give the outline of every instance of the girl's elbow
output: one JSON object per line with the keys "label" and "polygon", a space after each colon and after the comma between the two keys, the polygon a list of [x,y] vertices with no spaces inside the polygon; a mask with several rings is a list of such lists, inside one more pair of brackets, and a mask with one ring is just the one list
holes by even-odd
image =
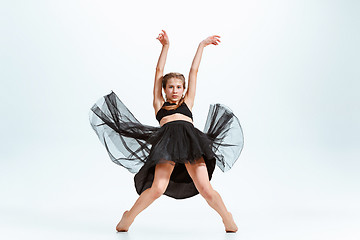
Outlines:
{"label": "girl's elbow", "polygon": [[198,68],[191,68],[189,74],[190,75],[197,75],[198,71]]}

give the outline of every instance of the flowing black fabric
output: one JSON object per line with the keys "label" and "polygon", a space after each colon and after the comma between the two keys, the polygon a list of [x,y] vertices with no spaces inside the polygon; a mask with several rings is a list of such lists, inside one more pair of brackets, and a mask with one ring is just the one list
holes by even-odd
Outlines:
{"label": "flowing black fabric", "polygon": [[154,178],[156,164],[167,162],[175,166],[170,178],[169,184],[164,194],[179,200],[199,194],[185,167],[184,163],[194,163],[199,157],[204,157],[210,181],[216,164],[224,172],[230,170],[239,157],[244,143],[242,128],[238,119],[229,108],[221,104],[210,105],[204,131],[197,130],[191,122],[180,120],[169,122],[160,127],[149,126],[140,123],[120,100],[112,90],[111,93],[100,98],[92,107],[89,113],[90,124],[105,147],[112,161],[135,174],[134,181],[136,190],[139,195],[148,188],[150,188]]}

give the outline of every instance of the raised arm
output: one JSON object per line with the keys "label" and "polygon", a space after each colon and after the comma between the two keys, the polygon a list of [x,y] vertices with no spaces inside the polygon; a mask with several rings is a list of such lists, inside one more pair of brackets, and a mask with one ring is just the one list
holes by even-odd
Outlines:
{"label": "raised arm", "polygon": [[157,112],[159,108],[160,109],[164,101],[163,97],[162,96],[162,81],[163,73],[165,65],[167,54],[169,47],[169,40],[167,35],[165,31],[163,30],[162,29],[163,32],[159,34],[160,35],[156,38],[160,41],[163,46],[162,47],[161,54],[160,54],[156,68],[156,69],[153,94],[153,105],[156,113]]}
{"label": "raised arm", "polygon": [[209,37],[202,41],[199,45],[191,66],[189,75],[188,80],[188,89],[185,95],[185,99],[184,100],[190,109],[192,109],[194,102],[196,90],[196,83],[197,75],[204,47],[205,47],[210,44],[217,45],[220,40],[219,41],[220,36],[216,35],[214,35]]}

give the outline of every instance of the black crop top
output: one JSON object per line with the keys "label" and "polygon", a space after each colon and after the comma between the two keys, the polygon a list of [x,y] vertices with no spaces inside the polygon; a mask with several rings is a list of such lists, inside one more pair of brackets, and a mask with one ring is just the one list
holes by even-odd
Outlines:
{"label": "black crop top", "polygon": [[[158,111],[156,115],[156,119],[160,122],[163,117],[177,113],[185,114],[183,115],[190,117],[193,121],[193,118],[192,113],[184,101],[178,108],[171,110],[166,110],[163,108],[162,108]],[[176,103],[165,102],[163,105],[163,106],[176,105]]]}

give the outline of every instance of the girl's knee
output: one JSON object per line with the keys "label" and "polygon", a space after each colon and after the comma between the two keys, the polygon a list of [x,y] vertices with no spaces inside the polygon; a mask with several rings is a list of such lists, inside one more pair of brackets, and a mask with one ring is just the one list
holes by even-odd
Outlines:
{"label": "girl's knee", "polygon": [[211,200],[210,201],[214,198],[215,193],[216,194],[214,189],[210,186],[202,185],[204,186],[199,186],[198,189],[199,193],[207,200]]}
{"label": "girl's knee", "polygon": [[158,198],[165,192],[166,188],[167,187],[161,186],[152,186],[151,189],[152,194],[154,198]]}

